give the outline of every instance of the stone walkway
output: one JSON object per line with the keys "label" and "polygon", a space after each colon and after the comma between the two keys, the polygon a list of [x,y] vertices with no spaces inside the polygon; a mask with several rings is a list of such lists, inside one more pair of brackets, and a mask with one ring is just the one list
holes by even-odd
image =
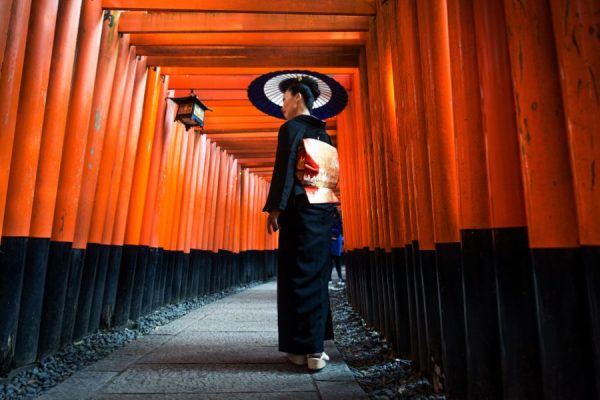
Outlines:
{"label": "stone walkway", "polygon": [[204,306],[134,342],[72,376],[40,397],[45,400],[90,399],[148,400],[161,399],[229,399],[367,399],[366,395],[356,382],[333,342],[326,342],[326,351],[332,360],[324,370],[311,374],[303,367],[295,366],[286,361],[285,354],[277,352],[276,286],[273,281]]}

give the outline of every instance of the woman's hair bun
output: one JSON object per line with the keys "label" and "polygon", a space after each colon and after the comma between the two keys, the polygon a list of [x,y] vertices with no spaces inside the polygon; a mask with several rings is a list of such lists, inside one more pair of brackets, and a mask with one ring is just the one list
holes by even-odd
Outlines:
{"label": "woman's hair bun", "polygon": [[318,82],[313,78],[309,76],[298,76],[298,79],[297,77],[299,83],[303,83],[307,85],[313,95],[315,99],[319,97],[320,93],[319,87],[318,86]]}
{"label": "woman's hair bun", "polygon": [[320,91],[318,86],[318,82],[313,77],[305,75],[301,75],[292,78],[288,78],[280,82],[279,86],[280,92],[285,92],[293,86],[297,86],[304,85],[308,88],[315,99],[319,97]]}

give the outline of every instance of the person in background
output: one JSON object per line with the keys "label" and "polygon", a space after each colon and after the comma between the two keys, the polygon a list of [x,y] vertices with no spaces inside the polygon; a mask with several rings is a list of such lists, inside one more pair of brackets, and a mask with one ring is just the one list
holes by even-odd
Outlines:
{"label": "person in background", "polygon": [[[334,220],[331,231],[331,243],[330,247],[332,262],[332,266],[331,273],[333,273],[333,267],[335,266],[338,278],[338,285],[344,285],[344,280],[342,275],[341,262],[342,255],[343,249],[343,229],[342,220],[340,212],[337,207],[334,210]],[[331,275],[330,273],[330,281],[331,279]]]}

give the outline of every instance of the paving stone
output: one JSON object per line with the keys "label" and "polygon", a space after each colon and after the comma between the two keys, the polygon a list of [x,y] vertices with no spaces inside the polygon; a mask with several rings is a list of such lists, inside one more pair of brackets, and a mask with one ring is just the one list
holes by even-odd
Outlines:
{"label": "paving stone", "polygon": [[277,325],[272,323],[265,323],[265,321],[241,321],[239,320],[233,321],[228,318],[227,319],[221,318],[215,318],[206,321],[202,320],[206,323],[200,323],[188,326],[187,330],[191,332],[195,331],[226,332],[234,330],[240,332],[277,332]]}
{"label": "paving stone", "polygon": [[316,383],[322,400],[338,400],[342,399],[347,400],[366,400],[369,398],[361,388],[356,384],[350,385],[346,382],[317,381]]}
{"label": "paving stone", "polygon": [[102,393],[195,393],[218,392],[253,392],[257,393],[278,392],[306,392],[314,390],[314,384],[309,374],[300,372],[297,368],[288,364],[275,365],[253,364],[240,365],[236,364],[204,365],[169,364],[155,365],[135,365],[122,373],[102,389]]}
{"label": "paving stone", "polygon": [[158,327],[149,334],[160,335],[167,335],[171,334],[173,335],[178,333],[182,331],[191,325],[198,324],[201,320],[205,318],[205,314],[192,319],[186,318],[188,319],[178,319],[163,326]]}
{"label": "paving stone", "polygon": [[278,352],[277,346],[267,347],[229,346],[202,346],[195,344],[178,346],[170,345],[159,348],[136,361],[141,364],[150,363],[160,364],[164,363],[203,364],[253,364],[276,363],[285,363],[286,359],[283,353]]}
{"label": "paving stone", "polygon": [[315,391],[310,392],[273,393],[249,393],[245,392],[237,393],[177,393],[155,394],[102,394],[91,397],[92,400],[318,400],[320,395]]}
{"label": "paving stone", "polygon": [[217,333],[208,331],[193,331],[189,329],[171,338],[168,345],[176,345],[195,344],[207,346],[247,346],[251,347],[262,346],[277,346],[278,342],[278,335],[277,331],[264,331],[244,332],[230,331]]}
{"label": "paving stone", "polygon": [[82,371],[75,374],[57,386],[51,389],[40,397],[38,398],[41,400],[69,400],[74,399],[81,400],[89,398],[97,390],[118,374],[115,372],[102,372]]}

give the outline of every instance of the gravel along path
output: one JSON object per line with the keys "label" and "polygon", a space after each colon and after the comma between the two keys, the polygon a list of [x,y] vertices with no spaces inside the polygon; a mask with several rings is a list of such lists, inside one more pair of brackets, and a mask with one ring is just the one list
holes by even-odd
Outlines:
{"label": "gravel along path", "polygon": [[346,292],[344,288],[336,285],[330,288],[330,295],[335,334],[335,343],[358,382],[371,399],[442,399],[446,398],[435,393],[431,384],[424,378],[411,369],[411,361],[398,359],[393,355],[391,347],[380,333],[368,327],[360,315],[356,313],[346,299]]}
{"label": "gravel along path", "polygon": [[158,327],[166,324],[184,315],[197,308],[262,283],[258,282],[241,286],[179,303],[165,306],[142,318],[135,322],[130,323],[128,327],[101,331],[85,337],[81,340],[63,347],[60,351],[31,366],[25,367],[13,372],[9,377],[0,377],[0,400],[30,399],[37,397],[45,391],[53,387],[84,367],[103,358],[111,352],[152,331]]}

